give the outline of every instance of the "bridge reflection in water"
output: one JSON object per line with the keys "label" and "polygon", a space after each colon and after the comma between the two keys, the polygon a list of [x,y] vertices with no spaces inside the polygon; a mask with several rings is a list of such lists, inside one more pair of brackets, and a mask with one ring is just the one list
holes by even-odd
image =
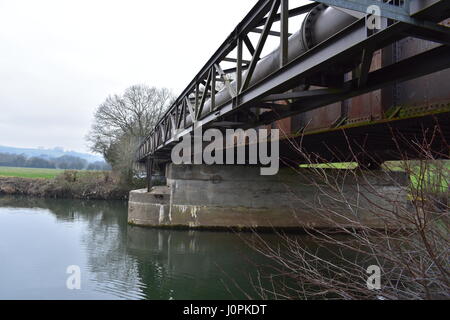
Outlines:
{"label": "bridge reflection in water", "polygon": [[[227,232],[212,232],[161,230],[127,226],[127,203],[120,202],[38,199],[0,196],[0,298],[37,299],[215,299],[246,298],[243,292],[255,296],[250,279],[270,263],[245,244],[252,234],[238,234]],[[66,285],[66,267],[73,264],[81,266],[82,282],[81,290],[67,290]],[[270,244],[277,241],[276,235],[262,235]]]}

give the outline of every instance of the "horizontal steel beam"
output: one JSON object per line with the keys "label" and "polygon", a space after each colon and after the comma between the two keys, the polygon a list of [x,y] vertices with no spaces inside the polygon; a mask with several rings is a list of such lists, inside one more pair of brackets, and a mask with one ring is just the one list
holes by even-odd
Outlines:
{"label": "horizontal steel beam", "polygon": [[[237,59],[235,58],[231,58],[227,57],[222,60],[226,62],[231,62],[236,63],[237,61]],[[242,60],[242,63],[247,64],[248,64],[251,62],[247,60]]]}
{"label": "horizontal steel beam", "polygon": [[308,98],[313,98],[319,96],[334,95],[338,93],[342,93],[342,89],[316,89],[314,90],[302,91],[292,92],[280,94],[273,94],[261,100],[264,102],[272,102],[286,100],[294,100]]}
{"label": "horizontal steel beam", "polygon": [[443,32],[434,30],[426,29],[419,27],[413,26],[407,30],[407,34],[413,37],[419,38],[425,40],[431,41],[443,44],[450,45],[450,33]]}
{"label": "horizontal steel beam", "polygon": [[[446,46],[441,46],[420,54],[372,72],[367,75],[366,85],[363,87],[359,87],[358,78],[346,82],[340,92],[334,93],[330,92],[326,94],[311,96],[306,100],[299,99],[298,101],[288,105],[289,110],[282,114],[276,113],[266,115],[265,119],[255,125],[265,124],[286,117],[302,112],[308,111],[340,101],[364,94],[384,87],[388,85],[409,80],[435,72],[450,68],[450,47]],[[416,67],[411,68],[412,64]]]}
{"label": "horizontal steel beam", "polygon": [[[422,19],[418,19],[412,16],[420,11],[420,6],[415,4],[422,0],[405,1],[402,5],[396,5],[375,0],[317,0],[317,1],[328,5],[342,8],[357,11],[366,14],[370,6],[376,6],[380,8],[380,16],[401,22],[427,29],[434,30],[450,34],[449,28],[437,24],[433,22]],[[411,12],[409,4],[411,2],[415,2],[414,12]]]}
{"label": "horizontal steel beam", "polygon": [[[272,36],[275,36],[280,37],[281,35],[281,33],[277,31],[269,31],[268,34]],[[251,31],[251,32],[256,33],[262,34],[263,33],[263,29],[257,28],[256,28]],[[288,32],[288,36],[290,36],[293,34],[289,33]]]}

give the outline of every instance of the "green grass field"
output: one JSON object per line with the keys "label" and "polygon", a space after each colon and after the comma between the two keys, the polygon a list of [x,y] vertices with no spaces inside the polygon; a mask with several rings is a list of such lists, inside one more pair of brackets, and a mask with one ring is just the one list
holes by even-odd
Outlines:
{"label": "green grass field", "polygon": [[7,167],[0,167],[0,177],[10,177],[33,178],[52,179],[55,177],[64,172],[64,170],[56,169],[49,169],[29,168]]}
{"label": "green grass field", "polygon": [[353,169],[357,168],[358,164],[355,162],[350,162],[346,163],[334,163],[314,164],[302,164],[298,167],[303,168],[308,168],[327,169]]}
{"label": "green grass field", "polygon": [[[409,164],[411,174],[410,177],[413,189],[422,188],[425,190],[439,192],[448,192],[450,185],[450,161],[444,161],[439,161],[431,162],[425,165],[420,166],[420,162],[416,161],[411,161]],[[347,163],[336,163],[314,164],[301,164],[299,168],[337,169],[355,169],[358,165],[354,162]],[[405,164],[400,161],[388,161],[383,164],[383,169],[393,171],[405,172]]]}

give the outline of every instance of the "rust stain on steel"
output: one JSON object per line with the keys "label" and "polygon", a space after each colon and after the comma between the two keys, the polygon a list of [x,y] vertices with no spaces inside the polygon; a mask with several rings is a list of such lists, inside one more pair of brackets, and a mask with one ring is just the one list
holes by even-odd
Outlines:
{"label": "rust stain on steel", "polygon": [[[408,108],[416,109],[420,107],[430,111],[443,105],[447,105],[450,101],[450,91],[448,87],[448,79],[450,79],[450,68],[426,76],[387,87],[344,101],[299,114],[290,118],[291,133],[296,134],[301,130],[305,132],[314,132],[320,130],[331,129],[338,119],[345,117],[344,126],[386,119],[388,110],[397,107],[402,107],[402,114],[408,114]],[[436,43],[409,37],[374,52],[370,71],[376,70],[396,62],[437,47]],[[346,80],[352,79],[350,73],[346,75]],[[450,18],[443,23],[450,26]],[[286,122],[282,122],[285,129],[287,127]],[[275,127],[279,127],[279,121]]]}

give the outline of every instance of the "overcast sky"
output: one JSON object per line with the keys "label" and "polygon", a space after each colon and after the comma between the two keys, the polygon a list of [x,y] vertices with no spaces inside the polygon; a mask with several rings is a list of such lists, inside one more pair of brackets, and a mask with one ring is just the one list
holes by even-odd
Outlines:
{"label": "overcast sky", "polygon": [[148,0],[0,0],[0,145],[23,147],[48,147],[62,146],[67,149],[84,152],[88,151],[84,138],[89,130],[94,110],[109,94],[120,93],[127,87],[133,84],[143,83],[151,86],[168,87],[178,93],[185,88],[199,70],[256,2],[256,0],[197,0],[193,1],[177,0],[152,1]]}

